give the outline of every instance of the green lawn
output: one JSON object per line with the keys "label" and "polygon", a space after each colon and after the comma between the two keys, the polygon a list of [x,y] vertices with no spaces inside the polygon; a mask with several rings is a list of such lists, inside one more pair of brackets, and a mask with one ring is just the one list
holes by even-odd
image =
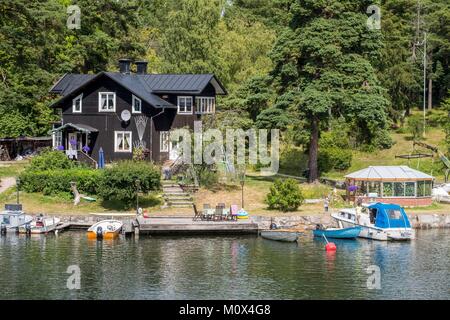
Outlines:
{"label": "green lawn", "polygon": [[[406,165],[434,176],[441,182],[444,178],[444,170],[442,170],[442,163],[437,157],[431,158],[423,158],[419,160],[415,159],[407,161],[407,159],[395,158],[396,155],[403,155],[413,153],[413,142],[408,134],[393,133],[392,137],[395,142],[392,148],[369,153],[369,152],[354,151],[353,154],[352,164],[350,168],[344,172],[340,171],[334,171],[323,174],[323,176],[334,179],[342,179],[347,174],[370,166],[381,165]],[[426,139],[422,140],[429,144],[439,147],[441,151],[445,152],[445,146],[444,142],[445,134],[443,130],[434,128],[427,132]],[[430,154],[430,150],[418,149],[415,151],[418,152]]]}
{"label": "green lawn", "polygon": [[[134,212],[135,208],[125,210],[120,202],[114,201],[103,201],[101,198],[94,202],[90,202],[83,200],[76,206],[73,205],[73,199],[70,195],[50,196],[44,195],[41,193],[32,193],[20,192],[19,197],[25,211],[31,214],[43,213],[50,214],[75,214],[73,215],[92,213],[117,212],[121,211],[128,212]],[[162,204],[162,200],[158,194],[151,194],[147,195],[141,195],[139,198],[139,206],[145,208],[151,208],[158,207]],[[16,203],[17,195],[15,187],[9,189],[0,195],[0,206],[2,207],[7,203]]]}
{"label": "green lawn", "polygon": [[4,163],[0,162],[0,178],[5,177],[16,177],[24,168],[28,161],[16,161],[18,162],[10,163],[12,162]]}

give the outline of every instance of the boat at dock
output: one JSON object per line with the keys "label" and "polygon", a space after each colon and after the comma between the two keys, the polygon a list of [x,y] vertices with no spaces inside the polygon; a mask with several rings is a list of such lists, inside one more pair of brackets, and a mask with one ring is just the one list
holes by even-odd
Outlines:
{"label": "boat at dock", "polygon": [[299,236],[302,233],[298,232],[289,230],[276,229],[274,230],[262,230],[260,233],[261,237],[270,240],[285,242],[293,242],[297,241]]}
{"label": "boat at dock", "polygon": [[363,227],[357,226],[354,227],[344,228],[329,228],[325,229],[321,227],[319,227],[315,230],[313,230],[313,235],[316,237],[322,237],[338,239],[354,239],[358,237]]}
{"label": "boat at dock", "polygon": [[46,234],[52,232],[54,232],[57,227],[60,223],[60,218],[52,217],[44,217],[42,214],[38,216],[29,224],[19,227],[19,233],[32,234]]}
{"label": "boat at dock", "polygon": [[123,224],[121,221],[115,220],[104,220],[99,222],[98,222],[93,225],[88,229],[87,234],[89,239],[112,239],[117,238],[122,228]]}
{"label": "boat at dock", "polygon": [[22,210],[22,204],[5,204],[5,210],[0,213],[0,227],[1,233],[12,232],[18,232],[19,227],[27,225],[31,223],[33,219],[30,215],[26,215]]}
{"label": "boat at dock", "polygon": [[396,204],[376,203],[372,203],[363,206],[363,207],[343,209],[336,214],[330,215],[337,221],[340,228],[347,228],[359,226],[361,230],[358,236],[364,238],[386,241],[391,240],[411,240],[415,238],[415,232],[412,228],[409,220],[403,208]]}

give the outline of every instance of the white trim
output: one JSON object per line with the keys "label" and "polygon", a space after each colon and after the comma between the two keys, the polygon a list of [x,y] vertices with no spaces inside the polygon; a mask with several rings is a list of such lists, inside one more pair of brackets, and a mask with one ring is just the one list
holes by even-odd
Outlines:
{"label": "white trim", "polygon": [[[115,112],[116,110],[116,93],[114,92],[99,92],[98,95],[98,111],[101,112]],[[113,109],[109,110],[102,110],[101,105],[101,96],[105,94],[107,95],[112,94],[113,96]]]}
{"label": "white trim", "polygon": [[[132,113],[139,114],[143,113],[142,112],[142,100],[137,97],[134,95],[132,95]],[[138,111],[135,110],[135,101],[139,101],[140,106],[140,110]]]}
{"label": "white trim", "polygon": [[[82,113],[82,103],[83,93],[73,99],[72,102],[72,112],[75,113]],[[76,104],[75,103],[79,98],[80,100],[80,109],[79,111],[75,110],[75,109]]]}
{"label": "white trim", "polygon": [[214,114],[215,112],[215,97],[205,96],[199,96],[197,97],[196,98],[196,114]]}
{"label": "white trim", "polygon": [[[169,152],[170,148],[170,131],[160,131],[160,152]],[[167,148],[163,148],[163,140],[162,142],[163,135],[166,135],[167,133]]]}
{"label": "white trim", "polygon": [[[114,152],[121,153],[131,153],[132,151],[132,131],[114,131]],[[117,135],[119,134],[123,134],[125,137],[125,134],[129,134],[130,135],[129,144],[129,150],[118,150],[117,145]]]}
{"label": "white trim", "polygon": [[[180,114],[185,114],[192,115],[193,113],[194,106],[193,103],[193,97],[191,96],[177,96],[177,106],[178,108],[177,113]],[[186,103],[187,99],[190,99],[191,103],[191,111],[180,111],[180,99],[185,99],[185,106],[184,106],[186,109]]]}

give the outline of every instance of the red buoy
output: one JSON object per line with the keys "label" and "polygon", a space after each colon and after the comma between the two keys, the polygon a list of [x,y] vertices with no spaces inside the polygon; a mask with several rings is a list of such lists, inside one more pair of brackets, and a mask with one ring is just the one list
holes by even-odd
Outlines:
{"label": "red buoy", "polygon": [[326,251],[336,251],[336,245],[332,242],[328,242],[330,243],[327,243],[325,247]]}

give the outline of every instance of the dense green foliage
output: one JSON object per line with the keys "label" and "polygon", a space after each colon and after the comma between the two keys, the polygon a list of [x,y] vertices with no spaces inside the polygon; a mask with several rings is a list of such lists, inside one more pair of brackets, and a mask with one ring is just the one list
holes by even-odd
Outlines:
{"label": "dense green foliage", "polygon": [[125,207],[132,207],[132,206],[136,200],[136,194],[137,188],[136,181],[139,180],[139,192],[147,193],[160,188],[160,173],[155,166],[147,162],[125,161],[121,161],[103,170],[98,190],[98,194],[105,200],[114,200],[121,201]]}
{"label": "dense green foliage", "polygon": [[77,188],[80,193],[93,194],[97,194],[100,180],[102,176],[102,171],[84,168],[71,168],[69,169],[34,170],[26,169],[20,174],[21,184],[21,189],[27,192],[41,192],[46,195],[54,195],[67,194],[71,193],[70,182],[76,182]]}
{"label": "dense green foliage", "polygon": [[69,159],[64,152],[49,149],[40,152],[38,156],[33,157],[27,170],[30,171],[39,171],[61,169],[68,169],[74,167],[74,162]]}
{"label": "dense green foliage", "polygon": [[[49,106],[57,98],[48,94],[48,89],[65,72],[95,73],[104,70],[117,70],[117,59],[123,57],[149,60],[149,72],[168,73],[215,73],[228,90],[230,95],[218,101],[217,124],[223,128],[277,128],[282,130],[282,148],[301,150],[309,156],[309,181],[317,180],[321,170],[328,170],[331,156],[341,160],[331,162],[334,169],[347,167],[350,160],[346,154],[349,149],[373,150],[392,147],[388,129],[406,125],[415,127],[413,135],[419,135],[419,120],[405,120],[413,108],[421,107],[423,102],[423,48],[421,44],[427,32],[427,86],[431,99],[430,107],[444,110],[427,115],[427,125],[448,128],[448,117],[442,117],[450,90],[450,30],[450,6],[447,0],[392,0],[376,1],[362,0],[132,0],[122,1],[100,0],[2,0],[0,4],[0,137],[16,137],[22,135],[46,135],[56,117]],[[321,142],[336,120],[349,146],[323,146]],[[368,16],[367,7],[377,3],[381,9],[381,30],[368,30],[366,23]],[[67,7],[73,3],[81,8],[81,29],[67,29]],[[292,168],[303,165],[281,162]],[[338,152],[332,148],[346,149]]]}
{"label": "dense green foliage", "polygon": [[270,188],[270,190],[266,197],[266,202],[268,205],[269,209],[274,209],[279,210],[283,212],[293,211],[297,210],[299,206],[303,203],[304,199],[301,190],[297,181],[293,179],[284,179],[286,180],[277,179]]}

